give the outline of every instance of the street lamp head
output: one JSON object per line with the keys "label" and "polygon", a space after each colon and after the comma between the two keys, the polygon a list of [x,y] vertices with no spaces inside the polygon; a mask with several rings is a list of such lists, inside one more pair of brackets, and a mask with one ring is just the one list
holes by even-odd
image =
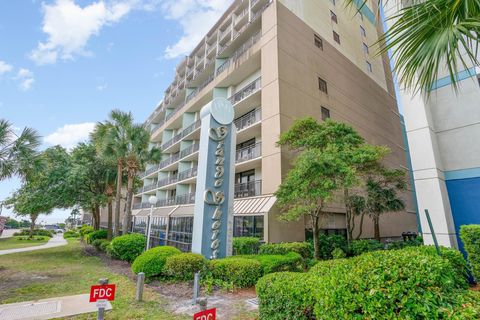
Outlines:
{"label": "street lamp head", "polygon": [[148,200],[151,205],[155,205],[157,202],[157,197],[155,196],[150,196]]}

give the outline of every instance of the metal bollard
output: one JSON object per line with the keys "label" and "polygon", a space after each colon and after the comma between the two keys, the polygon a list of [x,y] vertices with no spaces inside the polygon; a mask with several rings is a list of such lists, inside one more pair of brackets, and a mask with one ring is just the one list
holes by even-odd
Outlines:
{"label": "metal bollard", "polygon": [[193,294],[193,298],[192,305],[193,305],[197,304],[197,300],[199,296],[200,290],[200,285],[199,283],[200,277],[198,272],[194,274],[194,281]]}
{"label": "metal bollard", "polygon": [[142,301],[143,297],[143,292],[145,277],[145,273],[141,272],[137,274],[136,298],[137,301]]}
{"label": "metal bollard", "polygon": [[[105,310],[105,308],[103,307],[99,307],[98,309],[97,320],[104,320]],[[108,278],[102,278],[104,279],[99,279],[99,284],[102,285],[107,285],[109,281]]]}

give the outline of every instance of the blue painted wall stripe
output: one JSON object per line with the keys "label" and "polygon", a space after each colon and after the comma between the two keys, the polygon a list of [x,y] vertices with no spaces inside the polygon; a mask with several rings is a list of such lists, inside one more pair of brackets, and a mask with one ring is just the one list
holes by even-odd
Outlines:
{"label": "blue painted wall stripe", "polygon": [[451,180],[464,179],[475,178],[480,177],[480,167],[478,168],[463,169],[459,170],[447,171],[444,172],[445,178],[445,180]]}
{"label": "blue painted wall stripe", "polygon": [[[477,75],[476,74],[475,67],[472,67],[472,68],[461,71],[457,73],[455,77],[457,81],[461,81],[472,77]],[[449,76],[438,79],[434,84],[433,84],[430,90],[430,91],[434,90],[450,85],[452,82],[450,76]]]}

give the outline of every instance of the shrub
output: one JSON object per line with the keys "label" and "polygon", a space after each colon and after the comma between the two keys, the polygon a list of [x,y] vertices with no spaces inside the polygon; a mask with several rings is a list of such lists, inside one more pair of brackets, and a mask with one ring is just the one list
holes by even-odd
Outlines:
{"label": "shrub", "polygon": [[168,246],[159,246],[148,250],[143,253],[137,257],[133,263],[131,268],[134,273],[144,272],[146,277],[151,277],[160,275],[163,273],[167,258],[171,256],[176,255],[182,252],[176,248]]}
{"label": "shrub", "polygon": [[312,257],[310,244],[306,242],[292,242],[288,243],[266,244],[261,245],[259,249],[259,254],[264,254],[283,255],[289,252],[293,252],[297,253],[301,255],[303,259],[308,259]]}
{"label": "shrub", "polygon": [[104,252],[107,252],[109,246],[111,242],[105,239],[101,239],[100,238],[101,242],[99,246],[99,249]]}
{"label": "shrub", "polygon": [[332,252],[332,258],[335,259],[341,259],[346,257],[346,253],[340,248],[335,248]]}
{"label": "shrub", "polygon": [[77,232],[73,231],[66,231],[63,235],[63,236],[65,239],[70,238],[79,238],[80,236],[81,235]]}
{"label": "shrub", "polygon": [[191,280],[194,278],[194,274],[204,269],[206,265],[206,260],[201,254],[189,253],[182,253],[173,255],[167,257],[164,268],[164,273],[174,279],[179,280]]}
{"label": "shrub", "polygon": [[351,255],[355,256],[363,254],[363,253],[375,251],[382,250],[384,249],[384,245],[376,240],[370,239],[364,239],[362,240],[356,240],[352,241],[349,247],[349,251]]}
{"label": "shrub", "polygon": [[236,237],[234,238],[233,239],[233,255],[234,255],[257,254],[260,246],[260,239],[255,237]]}
{"label": "shrub", "polygon": [[80,228],[79,232],[81,239],[84,239],[85,236],[90,233],[94,232],[94,228],[90,226],[84,225]]}
{"label": "shrub", "polygon": [[349,259],[340,264],[335,264],[322,276],[313,275],[314,279],[313,293],[315,300],[315,314],[318,319],[353,319],[357,318],[370,319],[429,319],[448,318],[445,308],[454,303],[453,299],[455,284],[455,271],[447,260],[435,255],[421,254],[421,250],[395,250],[373,252]]}
{"label": "shrub", "polygon": [[100,239],[107,239],[107,230],[98,230],[87,234],[86,239],[88,244],[93,244],[94,241]]}
{"label": "shrub", "polygon": [[210,261],[209,268],[210,273],[213,278],[221,281],[229,283],[238,288],[251,287],[255,285],[258,280],[262,275],[263,270],[262,265],[258,261],[251,259],[232,257],[234,258],[218,259]]}
{"label": "shrub", "polygon": [[259,298],[259,308],[261,319],[278,320],[302,320],[313,319],[313,313],[315,301],[311,291],[313,285],[310,283],[312,278],[309,274],[302,273],[283,272],[266,275],[259,280],[256,286],[256,291]]}
{"label": "shrub", "polygon": [[333,258],[332,253],[336,248],[339,248],[345,252],[347,252],[348,248],[347,240],[344,236],[340,235],[331,235],[319,234],[319,247],[320,259],[324,260],[328,260]]}
{"label": "shrub", "polygon": [[110,244],[108,251],[111,255],[114,258],[131,262],[135,260],[143,251],[145,247],[146,243],[145,237],[141,234],[135,233],[120,236],[113,239]]}
{"label": "shrub", "polygon": [[248,259],[252,259],[258,261],[262,266],[263,274],[265,274],[282,271],[298,271],[302,264],[302,257],[298,253],[290,252],[284,255],[269,255],[265,254],[259,255],[247,255],[235,256],[227,259],[233,259],[237,257],[242,258]]}
{"label": "shrub", "polygon": [[465,251],[466,251],[470,265],[473,275],[477,281],[480,281],[480,225],[461,225],[460,228],[460,237],[463,243]]}
{"label": "shrub", "polygon": [[386,245],[386,249],[390,250],[397,249],[402,249],[402,248],[419,246],[423,245],[423,240],[422,238],[417,236],[414,240],[401,241],[397,241],[391,242]]}
{"label": "shrub", "polygon": [[[38,236],[53,237],[53,233],[49,230],[39,229],[35,229],[34,228],[32,236]],[[16,232],[12,235],[17,236],[29,236],[30,234],[30,230],[28,229],[23,229],[19,232]]]}

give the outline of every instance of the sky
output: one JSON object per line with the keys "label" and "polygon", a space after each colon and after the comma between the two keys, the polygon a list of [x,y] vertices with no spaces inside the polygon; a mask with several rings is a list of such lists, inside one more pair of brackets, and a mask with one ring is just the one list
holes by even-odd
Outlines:
{"label": "sky", "polygon": [[[58,145],[70,149],[78,143],[87,139],[96,122],[105,120],[110,110],[115,109],[132,112],[137,122],[143,122],[162,99],[164,91],[173,79],[175,67],[180,60],[194,48],[233,0],[102,0],[93,1],[79,0],[0,0],[0,118],[9,120],[17,131],[25,127],[35,128],[42,137],[42,148]],[[17,178],[0,182],[0,202],[21,185]],[[50,216],[40,216],[39,221],[47,223],[62,222],[68,217],[70,210],[55,210]],[[11,210],[3,208],[2,215],[14,216]]]}

